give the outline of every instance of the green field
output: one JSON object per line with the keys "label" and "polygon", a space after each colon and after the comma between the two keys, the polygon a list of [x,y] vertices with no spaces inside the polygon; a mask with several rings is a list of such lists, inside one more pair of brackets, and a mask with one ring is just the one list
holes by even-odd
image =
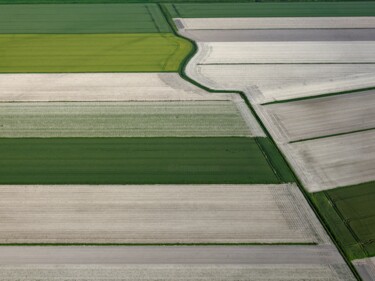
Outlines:
{"label": "green field", "polygon": [[246,138],[221,138],[89,138],[49,139],[0,139],[0,184],[188,184],[204,183],[208,184],[243,183],[275,183],[279,182],[260,150],[254,138]]}
{"label": "green field", "polygon": [[249,136],[250,132],[240,113],[234,104],[229,101],[213,101],[171,102],[54,102],[0,103],[0,138],[41,137],[163,137],[167,136],[178,137],[195,136],[199,137],[206,136],[214,137],[229,136]]}
{"label": "green field", "polygon": [[368,256],[375,256],[375,210],[374,206],[375,198],[375,182],[371,182],[358,185],[338,188],[317,193],[312,195],[316,202],[322,214],[326,219],[328,225],[332,230],[338,240],[351,259],[360,258],[364,258]]}
{"label": "green field", "polygon": [[351,2],[317,2],[299,3],[297,2],[291,3],[217,3],[214,5],[211,3],[189,3],[165,4],[172,17],[192,18],[207,17],[290,17],[335,16],[375,16],[375,2],[369,1],[355,1]]}
{"label": "green field", "polygon": [[99,34],[112,33],[148,33],[159,32],[166,33],[171,31],[167,22],[156,4],[101,4],[93,5],[83,4],[59,5],[49,4],[47,5],[5,5],[0,8],[0,33],[11,34],[59,34],[94,33]]}
{"label": "green field", "polygon": [[150,72],[177,71],[182,61],[191,49],[191,45],[188,41],[170,34],[143,33],[145,34],[87,34],[65,35],[0,35],[0,73],[29,73],[87,72]]}

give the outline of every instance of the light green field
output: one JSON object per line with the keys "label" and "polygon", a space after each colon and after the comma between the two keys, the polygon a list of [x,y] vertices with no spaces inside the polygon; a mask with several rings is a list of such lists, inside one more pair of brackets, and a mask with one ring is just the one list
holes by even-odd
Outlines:
{"label": "light green field", "polygon": [[103,34],[104,33],[135,33],[170,32],[171,30],[167,22],[156,4],[98,4],[94,5],[76,4],[69,4],[61,5],[57,4],[37,5],[5,5],[0,7],[0,33],[11,34],[37,34],[46,33],[55,34],[60,33],[64,34],[89,33]]}
{"label": "light green field", "polygon": [[0,35],[0,73],[28,73],[89,72],[152,72],[177,71],[182,61],[191,49],[191,43],[172,34],[143,33],[145,34],[87,34],[65,35]]}
{"label": "light green field", "polygon": [[250,132],[240,113],[232,101],[198,101],[196,102],[82,102],[72,103],[66,102],[48,103],[0,103],[0,137],[12,138],[27,137],[158,137],[173,136],[180,137],[193,136],[197,137],[208,136],[212,137],[225,136],[249,136]]}

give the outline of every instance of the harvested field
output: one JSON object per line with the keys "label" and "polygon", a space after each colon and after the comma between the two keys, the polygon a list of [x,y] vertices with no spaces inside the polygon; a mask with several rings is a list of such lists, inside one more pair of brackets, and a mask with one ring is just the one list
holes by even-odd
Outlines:
{"label": "harvested field", "polygon": [[212,94],[205,91],[184,80],[176,73],[73,73],[65,74],[4,74],[0,75],[0,86],[1,84],[0,98],[0,102],[49,101],[159,101],[200,100],[230,100],[232,95],[228,94]]}
{"label": "harvested field", "polygon": [[0,35],[0,73],[27,73],[80,72],[148,72],[177,71],[182,61],[192,48],[190,42],[170,34],[143,33],[145,34],[79,34],[67,35],[63,34],[53,35],[42,34],[30,35],[19,34],[15,35]]}
{"label": "harvested field", "polygon": [[272,104],[262,107],[263,115],[263,121],[267,123],[267,127],[273,132],[273,136],[280,142],[285,142],[303,140],[307,139],[368,129],[375,128],[375,90],[332,96],[321,98],[311,99],[285,103]]}
{"label": "harvested field", "polygon": [[375,130],[360,132],[320,139],[311,140],[284,145],[283,151],[292,163],[294,168],[304,184],[308,191],[313,192],[334,188],[338,186],[343,186],[352,185],[375,180],[375,174],[374,170],[375,164]]}
{"label": "harvested field", "polygon": [[[172,102],[87,102],[69,103],[65,102],[29,103],[0,103],[0,117],[1,121],[0,138],[18,138],[41,137],[45,138],[56,137],[190,137],[249,136],[253,135],[250,129],[255,126],[248,126],[242,117],[242,113],[232,101],[194,101]],[[263,132],[255,129],[255,133],[264,136]],[[250,122],[259,126],[254,117]],[[248,114],[252,116],[248,108]]]}
{"label": "harvested field", "polygon": [[296,185],[175,185],[103,186],[71,185],[45,186],[11,186],[0,186],[0,243],[139,243],[143,244],[190,243],[325,243],[329,240]]}
{"label": "harvested field", "polygon": [[178,18],[174,20],[179,22],[179,28],[187,30],[225,30],[272,29],[327,29],[340,28],[344,29],[363,28],[375,28],[375,17],[278,17],[263,17],[265,18],[257,17],[249,17],[247,18]]}
{"label": "harvested field", "polygon": [[228,137],[220,138],[69,138],[29,139],[0,139],[0,184],[158,184],[236,183],[279,183],[279,179],[275,175],[257,144],[257,140],[252,138]]}
{"label": "harvested field", "polygon": [[359,260],[354,260],[353,263],[359,273],[360,274],[363,281],[374,281],[375,279],[375,257],[371,258],[367,258]]}
{"label": "harvested field", "polygon": [[375,42],[370,41],[360,42],[352,41],[354,42],[214,42],[206,43],[207,47],[207,52],[200,62],[200,64],[277,64],[286,63],[284,64],[328,63],[371,63],[375,62]]}
{"label": "harvested field", "polygon": [[[214,89],[223,89],[230,90],[239,89],[245,92],[253,103],[263,103],[325,94],[351,90],[361,88],[375,87],[375,65],[371,64],[337,64],[273,65],[199,65],[199,58],[191,60],[187,68],[187,72],[189,76],[206,85]],[[199,47],[204,48],[203,43]],[[229,73],[233,75],[226,75]]]}
{"label": "harvested field", "polygon": [[[173,18],[209,18],[232,17],[330,17],[375,16],[375,3],[370,1],[340,2],[325,2],[321,2],[269,3],[236,3],[234,6],[233,3],[216,3],[213,5],[209,3],[185,3],[165,4]],[[5,2],[10,0],[1,0]]]}
{"label": "harvested field", "polygon": [[140,33],[163,32],[171,32],[170,28],[164,17],[156,4],[111,4],[110,3],[93,5],[81,4],[71,4],[23,5],[5,5],[0,8],[0,33],[15,34],[41,34],[46,33],[55,34],[62,33],[67,34],[82,33],[86,34],[91,33],[101,34],[106,33]]}

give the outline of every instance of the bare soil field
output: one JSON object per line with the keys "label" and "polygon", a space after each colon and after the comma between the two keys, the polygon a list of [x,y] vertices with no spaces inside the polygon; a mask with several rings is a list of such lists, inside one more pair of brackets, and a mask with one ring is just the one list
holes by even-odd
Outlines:
{"label": "bare soil field", "polygon": [[[40,137],[46,138],[51,137],[209,137],[232,136],[252,136],[251,130],[255,129],[255,134],[265,134],[258,130],[259,126],[249,110],[237,108],[237,104],[230,101],[179,101],[157,102],[45,102],[13,103],[0,103],[0,116],[1,122],[0,137],[11,138]],[[240,97],[239,107],[244,102]]]}
{"label": "bare soil field", "polygon": [[176,18],[174,22],[179,22],[179,28],[187,30],[228,30],[251,29],[323,29],[340,28],[344,29],[363,28],[375,28],[375,17],[252,17],[248,17],[246,18]]}
{"label": "bare soil field", "polygon": [[274,132],[273,136],[280,142],[287,142],[307,139],[368,129],[375,128],[375,90],[360,92],[349,94],[332,96],[285,103],[272,104],[262,107],[263,112],[263,121],[267,123],[267,127]]}
{"label": "bare soil field", "polygon": [[375,279],[375,257],[371,258],[367,258],[358,260],[354,260],[353,262],[363,281],[374,281]]}
{"label": "bare soil field", "polygon": [[[238,89],[244,91],[252,102],[257,104],[290,99],[334,93],[356,89],[375,87],[375,65],[371,64],[307,64],[273,65],[269,64],[263,65],[240,65],[236,64],[214,65],[203,65],[199,64],[199,60],[193,60],[189,64],[186,70],[189,76],[213,89],[222,89],[231,90]],[[198,46],[204,50],[203,43]]]}
{"label": "bare soil field", "polygon": [[337,187],[352,185],[375,180],[375,175],[374,171],[375,163],[375,130],[371,130],[326,138],[299,142],[285,145],[283,150],[297,172],[305,186],[310,192],[316,192]]}
{"label": "bare soil field", "polygon": [[168,279],[173,280],[205,280],[210,281],[214,280],[245,281],[264,279],[277,281],[294,279],[299,280],[355,280],[345,263],[335,248],[331,246],[216,246],[205,247],[197,246],[192,247],[180,246],[158,247],[149,246],[145,247],[136,246],[130,247],[85,247],[2,247],[0,251],[0,280],[8,280],[13,277],[19,280],[66,280],[70,278],[77,280],[86,280],[94,278],[98,280],[144,280],[151,281]]}
{"label": "bare soil field", "polygon": [[156,101],[183,100],[226,100],[230,99],[230,95],[220,94],[213,95],[185,81],[176,73],[91,73],[69,74],[4,74],[0,75],[0,83],[1,87],[0,98],[0,102],[29,101]]}
{"label": "bare soil field", "polygon": [[0,243],[130,243],[153,244],[188,243],[293,243],[329,243],[329,239],[297,187],[291,184],[283,185],[123,185],[90,186],[86,185],[46,185],[34,186],[0,185]]}

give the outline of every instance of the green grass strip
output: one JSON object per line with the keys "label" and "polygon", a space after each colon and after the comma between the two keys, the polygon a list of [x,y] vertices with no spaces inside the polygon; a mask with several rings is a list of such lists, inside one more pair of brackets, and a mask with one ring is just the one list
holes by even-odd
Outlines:
{"label": "green grass strip", "polygon": [[371,1],[334,2],[321,1],[313,2],[304,2],[265,3],[215,3],[215,5],[208,3],[183,3],[165,4],[172,17],[198,18],[211,17],[305,17],[350,16],[375,16],[375,2]]}
{"label": "green grass strip", "polygon": [[182,62],[191,49],[190,42],[171,34],[143,33],[145,34],[91,34],[61,35],[0,35],[0,73],[54,73],[77,72],[170,72],[178,70]]}
{"label": "green grass strip", "polygon": [[46,5],[5,5],[0,8],[0,33],[6,34],[87,34],[142,33],[155,33],[159,32],[166,33],[171,31],[161,12],[156,4],[100,4],[96,5],[82,4],[67,4],[63,5],[55,4],[50,4]]}
{"label": "green grass strip", "polygon": [[0,139],[0,184],[227,184],[276,184],[280,182],[266,160],[255,139],[239,137],[223,137],[219,138],[96,138]]}

